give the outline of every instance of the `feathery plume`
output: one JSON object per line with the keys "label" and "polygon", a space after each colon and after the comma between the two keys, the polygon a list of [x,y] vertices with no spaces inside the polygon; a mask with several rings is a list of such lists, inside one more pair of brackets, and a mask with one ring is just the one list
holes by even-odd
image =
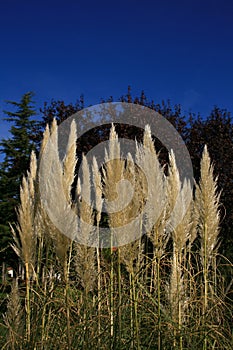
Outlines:
{"label": "feathery plume", "polygon": [[82,244],[76,243],[75,246],[75,268],[80,282],[84,289],[86,294],[93,290],[95,283],[97,274],[96,271],[96,255],[95,248],[91,247],[96,244],[97,237],[94,237],[93,226],[94,225],[93,210],[91,200],[91,192],[90,171],[88,163],[86,157],[83,155],[81,170],[82,170],[82,183],[79,177],[76,191],[80,199],[77,210],[78,210],[79,221],[78,234],[78,241],[83,243]]}
{"label": "feathery plume", "polygon": [[153,241],[152,235],[153,227],[158,224],[160,216],[162,215],[165,205],[166,198],[165,195],[165,186],[164,175],[160,164],[158,158],[154,145],[151,134],[150,127],[147,125],[145,128],[143,144],[142,146],[137,144],[136,147],[136,164],[141,168],[143,173],[145,177],[144,184],[144,196],[146,193],[145,216],[145,225],[146,231],[148,235]]}
{"label": "feathery plume", "polygon": [[37,163],[34,151],[31,156],[30,171],[28,171],[27,178],[23,176],[22,183],[20,189],[20,204],[17,210],[18,223],[16,225],[16,229],[19,235],[20,241],[19,240],[16,231],[11,224],[11,228],[14,240],[14,244],[12,244],[12,247],[16,253],[22,260],[23,262],[28,264],[31,272],[34,267],[34,263],[36,251],[36,231],[34,223],[35,211],[35,181],[37,173]]}
{"label": "feathery plume", "polygon": [[99,171],[97,161],[95,157],[94,156],[93,161],[92,170],[94,187],[95,197],[95,208],[97,212],[97,223],[99,223],[101,218],[101,214],[103,202],[102,194],[103,192],[101,177],[101,175]]}
{"label": "feathery plume", "polygon": [[199,213],[199,219],[198,226],[201,239],[201,252],[202,264],[206,258],[207,268],[208,268],[211,262],[211,259],[213,256],[215,248],[218,242],[219,226],[220,220],[219,207],[219,203],[220,193],[217,193],[217,178],[214,178],[213,172],[214,170],[210,160],[209,154],[206,146],[205,145],[201,161],[201,175],[199,184],[196,189],[195,202],[197,209]]}
{"label": "feathery plume", "polygon": [[76,137],[77,139],[76,130],[76,125],[74,120],[73,120],[70,127],[70,131],[69,136],[66,153],[65,157],[63,161],[63,185],[67,201],[70,202],[71,200],[71,187],[73,183],[74,179],[75,170],[77,162],[76,153]]}

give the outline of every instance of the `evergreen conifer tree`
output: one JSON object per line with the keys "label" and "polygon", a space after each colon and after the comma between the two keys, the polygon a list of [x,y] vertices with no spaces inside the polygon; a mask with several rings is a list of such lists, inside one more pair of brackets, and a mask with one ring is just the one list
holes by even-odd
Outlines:
{"label": "evergreen conifer tree", "polygon": [[7,103],[13,107],[15,111],[4,111],[6,117],[3,119],[13,124],[10,129],[10,137],[0,140],[0,153],[3,154],[3,160],[0,164],[0,244],[1,248],[0,253],[0,260],[12,264],[12,256],[11,249],[8,249],[11,238],[9,223],[12,223],[16,221],[16,208],[19,202],[19,193],[22,176],[27,172],[30,160],[31,151],[36,149],[37,129],[37,121],[30,119],[36,115],[32,100],[33,96],[32,91],[24,94],[19,102],[7,101]]}

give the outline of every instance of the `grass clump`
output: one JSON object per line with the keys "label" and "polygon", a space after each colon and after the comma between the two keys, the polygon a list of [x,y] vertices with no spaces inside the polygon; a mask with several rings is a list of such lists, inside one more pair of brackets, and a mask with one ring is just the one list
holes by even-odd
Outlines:
{"label": "grass clump", "polygon": [[[231,286],[226,286],[220,271],[218,255],[220,225],[219,206],[220,197],[207,148],[203,150],[200,181],[195,187],[194,194],[188,181],[181,182],[174,153],[170,153],[167,173],[161,165],[152,140],[149,125],[145,129],[143,145],[136,145],[135,160],[130,153],[126,159],[121,158],[120,144],[113,125],[111,129],[109,147],[106,151],[105,164],[100,170],[95,157],[91,165],[83,155],[80,175],[75,182],[76,156],[76,134],[75,125],[71,124],[65,159],[59,159],[57,127],[55,121],[50,129],[46,129],[39,160],[32,154],[30,171],[21,184],[21,203],[18,209],[18,224],[11,229],[15,240],[13,247],[25,269],[25,280],[20,284],[13,282],[7,308],[1,325],[4,334],[1,340],[3,349],[153,349],[232,349],[232,305],[228,299]],[[44,167],[43,176],[47,176],[46,188],[49,194],[48,207],[62,217],[65,222],[62,227],[70,231],[65,236],[54,225],[45,210],[38,184],[41,174],[38,169],[42,163]],[[107,218],[108,238],[102,236],[103,208]],[[118,246],[120,233],[123,238],[132,235],[132,242]],[[100,247],[104,239],[109,239],[109,248],[96,248],[97,241]],[[77,231],[73,230],[73,213],[79,217]],[[43,152],[49,144],[47,159],[43,161]],[[126,208],[121,208],[123,203],[128,203]],[[134,188],[131,194],[129,184]]]}

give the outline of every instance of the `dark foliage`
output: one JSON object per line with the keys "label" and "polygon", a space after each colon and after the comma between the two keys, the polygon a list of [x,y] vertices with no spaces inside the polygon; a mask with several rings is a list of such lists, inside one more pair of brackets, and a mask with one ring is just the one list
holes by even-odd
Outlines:
{"label": "dark foliage", "polygon": [[38,123],[30,118],[36,115],[36,112],[33,106],[33,93],[30,92],[23,95],[20,102],[8,101],[6,102],[15,109],[13,112],[9,111],[4,111],[5,116],[4,120],[8,121],[13,124],[10,129],[11,138],[5,139],[3,138],[0,143],[0,152],[5,155],[2,163],[0,163],[0,233],[1,255],[1,260],[7,260],[12,265],[15,259],[11,249],[8,248],[11,241],[11,236],[9,227],[9,223],[12,223],[16,221],[16,211],[15,209],[19,203],[19,193],[22,176],[26,174],[29,164],[31,151],[36,149],[36,143],[38,131]]}

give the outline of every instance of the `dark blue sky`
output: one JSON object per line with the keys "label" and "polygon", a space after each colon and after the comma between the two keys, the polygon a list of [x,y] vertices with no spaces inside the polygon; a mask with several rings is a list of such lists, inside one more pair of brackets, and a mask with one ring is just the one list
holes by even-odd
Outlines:
{"label": "dark blue sky", "polygon": [[227,0],[160,0],[124,0],[113,1],[89,0],[55,0],[6,0],[0,2],[0,42],[1,48],[0,63],[0,137],[4,136],[9,125],[2,121],[2,109],[7,109],[4,99],[18,100],[25,92],[34,90],[37,107],[53,98],[73,102],[83,93],[87,104],[97,104],[101,97],[106,98],[111,95],[117,100],[121,95],[126,93],[128,84],[132,86],[132,94],[137,95],[143,88],[147,97],[161,103],[162,99],[170,99],[172,104],[181,103],[184,111],[201,112],[205,117],[214,105],[233,111],[233,0]]}

